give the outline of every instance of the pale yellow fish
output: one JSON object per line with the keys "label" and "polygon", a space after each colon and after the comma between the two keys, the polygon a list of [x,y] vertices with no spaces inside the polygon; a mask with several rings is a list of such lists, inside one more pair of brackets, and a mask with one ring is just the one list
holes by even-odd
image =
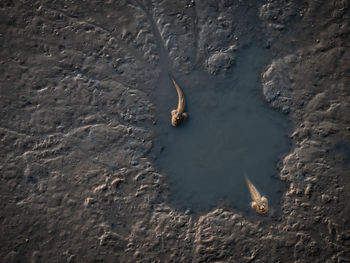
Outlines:
{"label": "pale yellow fish", "polygon": [[268,213],[268,201],[266,197],[261,197],[260,193],[259,192],[256,188],[250,181],[247,177],[246,180],[246,181],[253,201],[251,205],[252,208],[258,213],[262,215],[267,215]]}
{"label": "pale yellow fish", "polygon": [[172,110],[171,114],[172,116],[171,122],[174,127],[178,126],[182,124],[184,120],[188,117],[188,115],[185,111],[185,101],[183,93],[178,84],[177,84],[173,78],[171,78],[174,85],[177,91],[178,97],[178,106],[176,110]]}

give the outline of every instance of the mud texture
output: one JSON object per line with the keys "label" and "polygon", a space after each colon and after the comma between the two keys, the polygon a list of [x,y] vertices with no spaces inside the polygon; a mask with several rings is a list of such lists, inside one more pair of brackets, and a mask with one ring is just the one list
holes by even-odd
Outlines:
{"label": "mud texture", "polygon": [[[26,1],[6,0],[0,2],[0,112],[1,170],[0,259],[4,262],[349,262],[350,232],[350,113],[350,49],[349,0],[311,1],[208,1]],[[157,121],[156,106],[153,102],[158,78],[166,70],[173,70],[179,75],[199,69],[214,75],[226,75],[235,64],[235,53],[252,40],[243,36],[257,26],[266,37],[265,46],[275,55],[261,76],[261,91],[273,107],[286,113],[293,124],[291,152],[281,161],[280,178],[290,187],[281,199],[281,215],[277,217],[252,216],[230,208],[217,208],[206,214],[194,215],[175,210],[167,201],[168,189],[165,176],[156,172],[150,153],[154,139],[153,128]],[[245,24],[246,12],[256,12],[258,20],[252,24]]]}

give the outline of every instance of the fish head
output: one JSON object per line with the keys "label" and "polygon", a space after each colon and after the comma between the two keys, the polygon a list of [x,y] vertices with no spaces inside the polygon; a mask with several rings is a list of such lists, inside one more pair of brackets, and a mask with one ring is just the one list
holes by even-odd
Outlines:
{"label": "fish head", "polygon": [[179,112],[175,111],[177,112],[172,112],[172,117],[171,121],[172,125],[176,127],[177,126],[181,125],[184,121],[185,119],[185,115],[184,117],[183,113]]}
{"label": "fish head", "polygon": [[263,200],[261,200],[255,203],[257,204],[256,207],[256,212],[257,212],[262,215],[267,215],[268,213],[268,206],[267,201]]}

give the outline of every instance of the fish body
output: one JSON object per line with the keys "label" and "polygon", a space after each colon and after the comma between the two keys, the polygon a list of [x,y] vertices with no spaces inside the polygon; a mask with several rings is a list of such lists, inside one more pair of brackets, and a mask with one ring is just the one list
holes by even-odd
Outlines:
{"label": "fish body", "polygon": [[268,201],[266,197],[261,197],[260,193],[259,192],[256,188],[250,181],[247,177],[246,180],[246,182],[248,186],[252,200],[251,207],[258,213],[262,215],[267,215],[268,213]]}
{"label": "fish body", "polygon": [[188,115],[185,111],[185,101],[183,93],[179,86],[173,78],[171,78],[174,85],[176,89],[178,96],[178,105],[177,109],[171,111],[171,117],[172,115],[171,122],[174,127],[181,125],[188,116]]}

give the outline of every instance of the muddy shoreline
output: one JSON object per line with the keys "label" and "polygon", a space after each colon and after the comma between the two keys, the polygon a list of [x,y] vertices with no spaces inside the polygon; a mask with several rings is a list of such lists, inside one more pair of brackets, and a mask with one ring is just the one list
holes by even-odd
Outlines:
{"label": "muddy shoreline", "polygon": [[[0,140],[1,171],[0,256],[5,262],[350,262],[350,209],[348,203],[350,188],[350,94],[349,3],[345,1],[180,1],[121,1],[101,3],[96,1],[7,1],[0,3],[0,105],[1,109]],[[271,50],[273,57],[261,78],[261,91],[271,106],[287,115],[294,128],[290,135],[292,149],[281,162],[279,178],[289,187],[280,200],[280,215],[274,218],[249,215],[229,207],[220,207],[196,217],[175,209],[167,202],[169,191],[166,178],[156,170],[151,158],[154,136],[153,130],[158,118],[153,100],[159,76],[165,69],[184,76],[197,69],[222,77],[235,67],[235,50],[250,44],[253,30],[257,30],[264,36],[266,48]],[[255,14],[256,20],[250,22],[245,18]]]}

